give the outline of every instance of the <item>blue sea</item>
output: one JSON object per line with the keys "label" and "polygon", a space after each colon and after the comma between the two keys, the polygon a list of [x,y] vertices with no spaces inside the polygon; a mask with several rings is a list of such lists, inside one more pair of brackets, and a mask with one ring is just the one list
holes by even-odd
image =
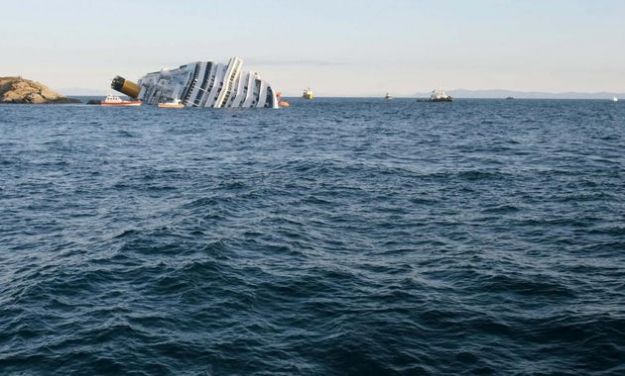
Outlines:
{"label": "blue sea", "polygon": [[406,99],[320,99],[312,101],[292,100],[289,110],[164,110],[148,106],[137,108],[105,108],[83,105],[0,105],[0,375],[625,375],[625,104],[607,101],[551,100],[458,100],[452,103],[427,103]]}

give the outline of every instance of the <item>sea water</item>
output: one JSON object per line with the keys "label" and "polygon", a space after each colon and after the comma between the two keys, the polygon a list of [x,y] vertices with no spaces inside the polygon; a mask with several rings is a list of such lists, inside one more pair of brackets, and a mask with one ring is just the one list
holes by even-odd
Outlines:
{"label": "sea water", "polygon": [[0,105],[0,375],[267,375],[580,374],[625,375],[625,105],[608,101],[505,100],[461,100],[451,103],[427,103],[404,99],[322,99],[292,102],[288,110],[164,110],[153,107],[122,108],[76,105]]}

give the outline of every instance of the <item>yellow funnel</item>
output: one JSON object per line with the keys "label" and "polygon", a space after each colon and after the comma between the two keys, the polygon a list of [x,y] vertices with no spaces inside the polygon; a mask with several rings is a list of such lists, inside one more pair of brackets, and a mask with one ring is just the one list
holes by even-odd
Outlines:
{"label": "yellow funnel", "polygon": [[120,76],[116,76],[112,81],[111,88],[124,94],[132,98],[137,98],[140,92],[140,88],[137,84],[126,79]]}

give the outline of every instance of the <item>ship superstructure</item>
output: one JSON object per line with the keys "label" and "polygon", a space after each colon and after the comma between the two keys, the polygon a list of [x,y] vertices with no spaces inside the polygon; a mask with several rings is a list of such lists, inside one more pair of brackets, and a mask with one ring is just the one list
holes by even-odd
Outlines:
{"label": "ship superstructure", "polygon": [[174,69],[164,69],[160,71],[146,74],[135,84],[119,76],[113,79],[111,87],[133,98],[138,98],[146,104],[154,105],[165,102],[179,101],[187,107],[236,108],[278,108],[278,101],[276,93],[268,82],[261,79],[260,74],[253,72],[242,71],[243,61],[236,57],[232,57],[227,64],[211,62],[198,62],[186,64]]}

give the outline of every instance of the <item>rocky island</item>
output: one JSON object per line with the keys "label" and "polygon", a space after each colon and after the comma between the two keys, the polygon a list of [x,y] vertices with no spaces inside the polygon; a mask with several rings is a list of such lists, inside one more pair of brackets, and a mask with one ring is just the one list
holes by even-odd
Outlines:
{"label": "rocky island", "polygon": [[43,84],[20,77],[0,77],[0,103],[40,104],[55,103],[81,103],[76,99],[66,97],[51,90]]}

